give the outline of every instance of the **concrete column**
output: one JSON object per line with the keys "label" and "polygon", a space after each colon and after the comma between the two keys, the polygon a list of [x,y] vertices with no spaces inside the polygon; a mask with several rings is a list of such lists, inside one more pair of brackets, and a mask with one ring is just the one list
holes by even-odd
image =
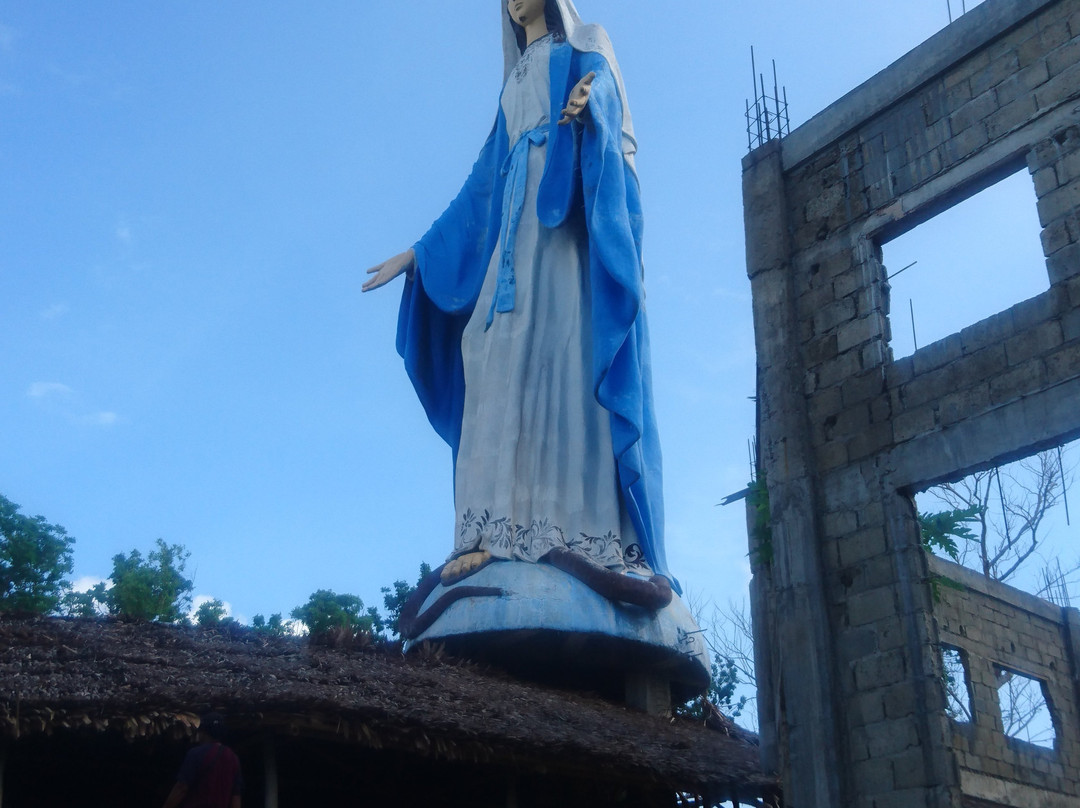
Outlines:
{"label": "concrete column", "polygon": [[1080,609],[1069,607],[1063,609],[1063,621],[1066,627],[1066,648],[1071,668],[1070,672],[1078,702],[1080,704]]}
{"label": "concrete column", "polygon": [[768,681],[758,680],[759,690],[768,694],[758,702],[764,753],[775,751],[779,759],[762,762],[784,774],[784,802],[804,808],[833,808],[846,803],[841,786],[843,757],[836,715],[833,651],[814,514],[813,457],[803,391],[804,380],[793,278],[789,262],[791,251],[780,141],[772,141],[744,158],[743,191],[748,273],[752,284],[758,369],[758,418],[759,464],[767,482],[771,520],[767,570],[762,570],[764,587],[752,600],[756,646],[767,645]]}
{"label": "concrete column", "polygon": [[670,716],[672,698],[670,682],[667,676],[655,672],[643,671],[635,671],[626,673],[625,685],[626,689],[626,702],[629,707],[657,716]]}

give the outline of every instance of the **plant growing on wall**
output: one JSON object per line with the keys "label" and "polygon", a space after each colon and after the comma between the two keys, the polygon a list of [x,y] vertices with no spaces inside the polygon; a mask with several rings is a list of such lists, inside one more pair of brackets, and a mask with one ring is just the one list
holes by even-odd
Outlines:
{"label": "plant growing on wall", "polygon": [[[1076,573],[1080,572],[1080,562],[1074,562],[1062,571],[1060,565],[1048,563],[1056,555],[1055,548],[1047,542],[1056,509],[1065,504],[1071,471],[1057,450],[1050,450],[1008,465],[975,473],[958,481],[929,489],[920,499],[947,505],[947,510],[920,513],[924,544],[930,550],[974,569],[991,579],[1023,588],[1045,597],[1058,590],[1067,598]],[[1042,561],[1042,576],[1033,566]]]}

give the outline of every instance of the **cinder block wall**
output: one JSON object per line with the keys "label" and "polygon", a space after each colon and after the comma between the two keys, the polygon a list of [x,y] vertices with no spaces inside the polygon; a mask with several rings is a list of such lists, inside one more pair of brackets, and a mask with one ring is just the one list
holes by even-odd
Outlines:
{"label": "cinder block wall", "polygon": [[[969,688],[971,722],[952,722],[952,741],[964,793],[989,800],[1001,800],[1003,795],[1020,796],[1023,804],[1037,804],[1035,788],[1080,798],[1080,714],[1077,689],[1080,659],[1076,658],[1080,616],[1076,609],[1063,608],[989,579],[950,562],[934,558],[929,560],[932,572],[961,586],[939,585],[934,609],[940,642],[961,651],[967,680],[956,684]],[[1040,682],[1054,726],[1056,741],[1052,750],[1008,738],[1003,729],[998,676],[1000,668],[1018,672]]]}
{"label": "cinder block wall", "polygon": [[[743,160],[748,275],[752,284],[758,366],[759,461],[772,512],[768,532],[752,534],[754,612],[763,757],[782,773],[788,804],[800,806],[947,806],[962,800],[961,778],[940,680],[939,629],[911,496],[913,491],[1080,436],[1080,0],[988,0],[779,142],[768,143]],[[880,244],[1025,166],[1035,181],[1049,290],[894,363],[889,345],[889,292]]]}

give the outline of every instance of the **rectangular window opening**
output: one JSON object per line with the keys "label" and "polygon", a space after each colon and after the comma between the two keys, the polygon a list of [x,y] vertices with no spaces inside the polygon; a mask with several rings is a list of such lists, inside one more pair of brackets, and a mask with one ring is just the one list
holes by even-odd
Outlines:
{"label": "rectangular window opening", "polygon": [[881,245],[889,287],[891,346],[896,360],[1049,289],[1033,181],[1025,168],[1020,170]]}
{"label": "rectangular window opening", "polygon": [[931,487],[914,495],[925,549],[939,556],[961,564],[989,578],[1014,587],[1064,607],[1080,604],[1080,556],[1075,539],[1080,531],[1080,488],[1074,484],[1080,461],[1080,441],[1075,441],[1008,463],[970,474],[957,480]]}
{"label": "rectangular window opening", "polygon": [[963,724],[968,724],[972,722],[970,687],[970,681],[965,660],[961,650],[952,646],[942,645],[943,682],[946,698],[946,713],[953,721]]}
{"label": "rectangular window opening", "polygon": [[1044,682],[1018,672],[999,666],[995,666],[998,688],[998,698],[1004,734],[1008,737],[1046,749],[1054,749],[1057,735],[1052,716],[1046,697]]}

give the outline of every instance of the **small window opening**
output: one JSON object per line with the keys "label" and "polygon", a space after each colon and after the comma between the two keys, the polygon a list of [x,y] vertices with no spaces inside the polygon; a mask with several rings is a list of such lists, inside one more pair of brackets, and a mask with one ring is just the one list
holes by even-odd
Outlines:
{"label": "small window opening", "polygon": [[895,359],[910,355],[917,350],[1049,289],[1049,282],[1041,242],[1034,184],[1025,168],[882,245],[882,252],[890,287],[891,348]]}
{"label": "small window opening", "polygon": [[1056,733],[1051,713],[1045,695],[1043,682],[1007,668],[996,666],[998,689],[998,699],[1001,713],[1003,732],[1008,737],[1047,749],[1055,749]]}
{"label": "small window opening", "polygon": [[953,720],[959,723],[972,723],[970,691],[970,682],[965,661],[962,652],[958,649],[944,644],[941,649],[942,653],[943,673],[943,684],[946,696],[946,713]]}
{"label": "small window opening", "polygon": [[950,559],[995,580],[1023,590],[1063,607],[1080,603],[1080,558],[1075,541],[1080,524],[1080,491],[1074,484],[1080,457],[1080,442],[1076,441],[1006,464],[977,472],[956,481],[938,485],[915,495],[924,548],[941,557]]}

